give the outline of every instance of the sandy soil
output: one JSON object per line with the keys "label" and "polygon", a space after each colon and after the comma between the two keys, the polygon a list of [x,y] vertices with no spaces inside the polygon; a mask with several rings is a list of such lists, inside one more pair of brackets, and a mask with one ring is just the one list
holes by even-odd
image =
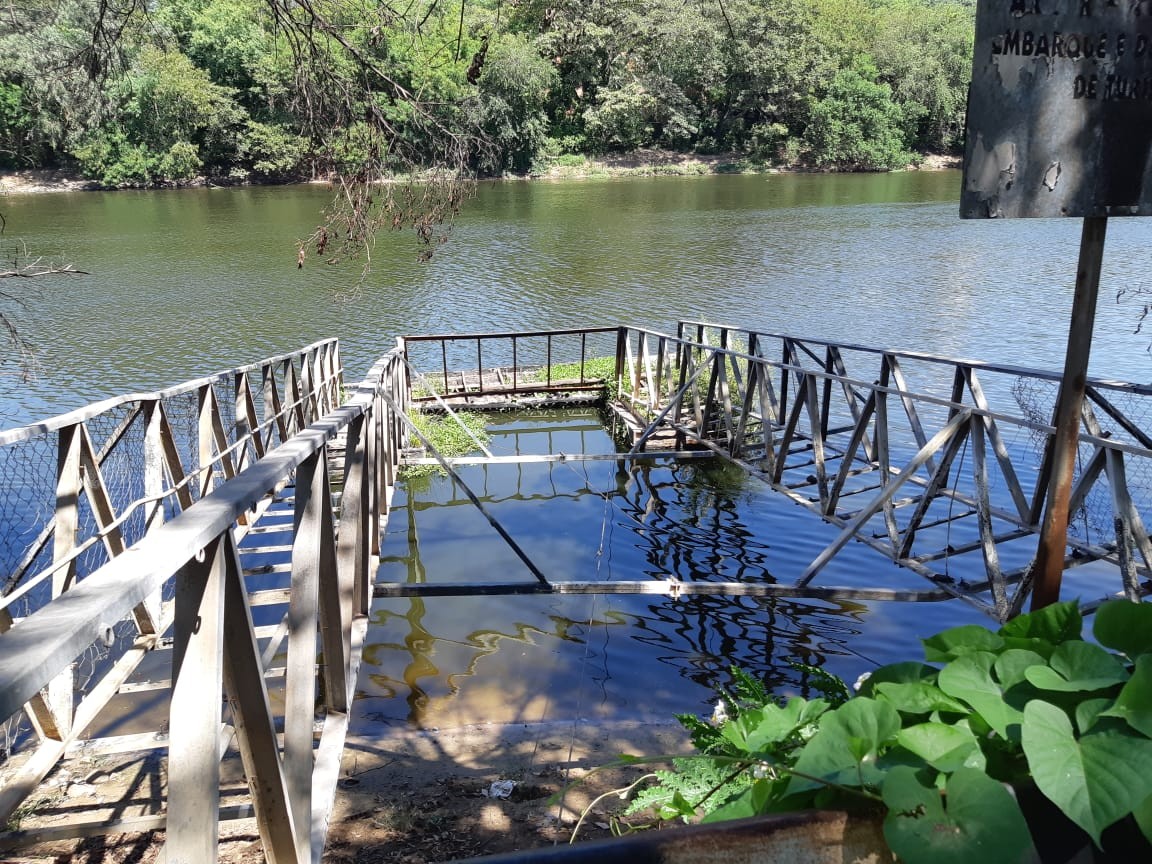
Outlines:
{"label": "sandy soil", "polygon": [[93,182],[77,179],[61,171],[41,170],[31,170],[0,174],[0,194],[28,194],[64,191],[80,191],[98,189],[100,185]]}
{"label": "sandy soil", "polygon": [[567,843],[580,822],[577,840],[604,839],[623,826],[616,819],[628,802],[617,793],[652,768],[635,766],[596,770],[621,754],[678,754],[688,749],[686,733],[677,725],[601,724],[576,727],[571,723],[536,724],[478,725],[439,731],[395,731],[380,739],[349,739],[325,859],[335,864],[418,864]]}

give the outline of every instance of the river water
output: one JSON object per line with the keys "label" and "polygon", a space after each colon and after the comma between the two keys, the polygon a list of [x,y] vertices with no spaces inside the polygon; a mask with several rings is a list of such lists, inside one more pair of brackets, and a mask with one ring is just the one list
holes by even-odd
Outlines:
{"label": "river water", "polygon": [[[164,386],[338,335],[349,380],[354,380],[402,334],[635,324],[670,330],[678,318],[707,319],[777,332],[1052,369],[1062,364],[1080,228],[1077,220],[959,221],[957,172],[884,175],[765,175],[483,184],[431,261],[421,264],[411,234],[383,236],[364,290],[348,299],[359,265],[296,267],[296,239],[309,235],[329,193],[320,187],[63,194],[5,198],[6,241],[22,238],[34,254],[71,263],[89,275],[4,285],[20,299],[2,307],[36,351],[38,366],[26,381],[10,356],[0,379],[0,422],[15,426],[110,395]],[[878,663],[915,656],[918,637],[951,624],[981,620],[964,606],[602,597],[404,600],[376,603],[365,661],[360,717],[370,723],[446,724],[604,717],[667,717],[676,710],[706,710],[712,686],[726,682],[728,663],[738,662],[783,690],[807,691],[812,676],[790,662],[821,665],[850,679]],[[466,475],[515,537],[556,578],[770,579],[799,567],[832,538],[827,525],[739,476],[695,465],[658,465],[622,475],[613,463],[468,469]],[[399,490],[383,552],[382,579],[516,579],[518,562],[445,478]],[[1146,222],[1115,219],[1110,227],[1092,369],[1099,376],[1144,381],[1152,376],[1147,336],[1135,332],[1150,269]],[[596,417],[544,417],[502,418],[492,425],[496,452],[609,452],[614,444]],[[855,543],[837,561],[831,582],[923,586]]]}
{"label": "river water", "polygon": [[[22,381],[10,361],[0,382],[0,423],[14,426],[109,395],[170,384],[291,349],[323,337],[339,336],[349,376],[356,378],[403,333],[632,324],[668,329],[679,317],[707,318],[771,331],[1059,369],[1065,340],[1079,238],[1079,220],[962,221],[957,218],[958,172],[913,172],[882,175],[762,175],[483,184],[432,261],[420,264],[412,234],[386,234],[377,245],[367,287],[354,303],[339,299],[359,275],[359,264],[296,267],[296,240],[310,233],[329,194],[322,186],[10,196],[3,201],[5,251],[22,239],[34,255],[71,263],[92,275],[5,284],[21,302],[3,306],[36,351],[40,364],[32,381]],[[1145,221],[1112,220],[1092,368],[1097,374],[1143,381],[1152,376],[1147,337],[1133,334],[1140,302],[1113,303],[1116,292],[1147,287],[1152,264]]]}

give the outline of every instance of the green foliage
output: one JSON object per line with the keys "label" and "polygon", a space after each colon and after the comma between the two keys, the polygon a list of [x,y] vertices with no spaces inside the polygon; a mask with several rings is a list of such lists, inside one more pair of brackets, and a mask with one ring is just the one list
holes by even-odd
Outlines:
{"label": "green foliage", "polygon": [[[446,414],[424,412],[412,415],[411,420],[421,434],[442,457],[451,458],[465,455],[477,449],[476,441],[487,444],[489,437],[487,432],[488,418],[482,414],[467,412],[457,412],[454,418]],[[438,473],[444,475],[443,469],[437,465],[411,465],[403,468],[403,477],[407,480],[431,476]],[[414,435],[412,444],[419,444],[419,439]]]}
{"label": "green foliage", "polygon": [[73,153],[84,176],[94,179],[105,185],[113,187],[147,185],[156,177],[157,154],[150,151],[143,145],[132,143],[123,129],[116,126],[102,128],[88,135],[83,142],[73,147]]}
{"label": "green foliage", "polygon": [[282,127],[271,124],[248,121],[239,140],[239,153],[254,171],[267,177],[276,178],[291,176],[297,172],[306,154],[307,144],[301,137]]}
{"label": "green foliage", "polygon": [[704,817],[705,821],[812,807],[834,807],[882,812],[886,839],[901,861],[964,864],[1008,864],[1019,861],[1033,845],[1024,813],[1004,784],[1035,788],[1100,846],[1104,829],[1128,816],[1152,843],[1152,631],[1152,605],[1113,601],[1099,608],[1093,633],[1099,644],[1081,640],[1081,615],[1075,603],[1058,604],[1015,619],[996,632],[973,626],[956,627],[923,640],[929,663],[907,662],[881,667],[861,683],[859,694],[839,704],[795,697],[781,704],[740,672],[734,694],[724,693],[711,723],[681,715],[700,756],[676,761],[634,805],[634,812],[649,804],[660,818]]}
{"label": "green foliage", "polygon": [[840,69],[835,75],[826,93],[812,104],[805,142],[811,154],[812,162],[819,167],[859,170],[889,170],[906,166],[915,160],[905,141],[904,112],[893,99],[889,85],[874,80],[874,70],[864,66],[860,69]]}
{"label": "green foliage", "polygon": [[536,47],[526,38],[518,34],[507,34],[496,39],[487,50],[483,70],[478,83],[479,96],[476,120],[490,138],[492,146],[489,157],[481,161],[481,168],[498,172],[508,168],[518,171],[526,171],[547,138],[548,124],[544,109],[548,92],[557,82],[557,73],[551,64],[537,52]]}
{"label": "green foliage", "polygon": [[16,83],[0,81],[0,167],[15,168],[38,167],[48,155],[38,133],[34,109],[30,103],[25,87]]}
{"label": "green foliage", "polygon": [[49,0],[0,21],[0,162],[13,167],[78,162],[85,173],[111,185],[183,181],[198,175],[284,179],[332,169],[371,184],[377,170],[406,173],[465,157],[481,174],[583,167],[586,154],[648,147],[733,155],[732,161],[848,169],[887,169],[911,162],[910,150],[955,150],[959,144],[972,43],[973,5],[965,0],[726,0],[722,3],[642,0],[627,3],[575,0],[524,0],[511,6],[458,0],[415,0],[399,9],[365,0],[321,0],[272,8],[261,0],[157,0],[136,16],[91,0]]}
{"label": "green foliage", "polygon": [[547,380],[560,381],[582,380],[587,381],[604,380],[609,381],[615,378],[615,357],[591,357],[585,359],[581,368],[581,362],[562,363],[554,364],[546,369],[537,370],[534,374],[534,380],[542,382]]}

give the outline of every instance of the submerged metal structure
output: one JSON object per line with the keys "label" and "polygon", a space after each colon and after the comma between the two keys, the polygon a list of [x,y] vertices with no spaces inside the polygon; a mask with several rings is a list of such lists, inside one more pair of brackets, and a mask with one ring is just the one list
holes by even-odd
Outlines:
{"label": "submerged metal structure", "polygon": [[[29,823],[0,834],[0,850],[61,838],[165,829],[168,860],[214,861],[222,821],[254,818],[266,858],[275,863],[320,861],[371,598],[415,595],[604,593],[841,598],[934,601],[961,598],[1001,621],[1020,609],[1030,590],[1030,567],[1051,469],[1052,414],[1059,376],[1043,372],[683,321],[674,334],[627,326],[522,333],[445,335],[401,339],[357,386],[346,384],[334,340],[164,391],[125,397],[0,435],[6,590],[0,605],[0,702],[11,745],[0,768],[0,815]],[[531,559],[459,476],[456,483],[522,559],[525,576],[494,584],[381,582],[373,576],[393,489],[403,464],[430,459],[450,470],[463,463],[716,459],[729,461],[838,529],[837,537],[799,569],[757,582],[691,582],[673,578],[560,581]],[[1152,504],[1152,387],[1097,380],[1087,384],[1066,565],[1089,610],[1109,595],[1139,599],[1149,591],[1152,549],[1145,527]],[[627,446],[611,454],[559,453],[447,458],[415,449],[422,436],[410,416],[418,407],[491,410],[538,404],[583,405],[600,399],[628,425]],[[56,796],[43,785],[70,763],[80,777],[95,757],[129,778],[120,801],[75,801],[89,815],[56,825],[35,824],[35,811]],[[829,584],[828,571],[841,549],[858,540],[926,581],[921,589],[891,587],[879,569],[848,584]]]}
{"label": "submerged metal structure", "polygon": [[[697,593],[927,601],[962,598],[1001,622],[1021,610],[1032,589],[1031,566],[1052,472],[1053,413],[1061,376],[1042,371],[763,332],[737,327],[682,321],[675,336],[637,327],[617,328],[612,403],[634,428],[634,444],[620,459],[682,457],[691,446],[735,463],[842,531],[800,572],[778,574],[774,584],[687,583],[671,579],[613,583],[518,581],[495,585],[377,584],[376,596],[463,593]],[[1093,582],[1086,610],[1115,593],[1135,599],[1148,592],[1152,557],[1144,516],[1152,505],[1152,438],[1140,427],[1152,405],[1152,386],[1092,379],[1082,413],[1081,466],[1070,509],[1084,517],[1072,526],[1065,569],[1104,561],[1113,581]],[[496,392],[505,400],[534,392],[530,378],[513,386],[511,370],[496,364],[485,373],[447,373],[449,350],[466,346],[472,357],[515,356],[522,341],[547,339],[549,355],[555,341],[584,331],[546,334],[465,334],[435,338],[422,379],[446,385],[435,395],[465,408],[489,407]],[[879,576],[867,587],[827,584],[820,576],[836,553],[855,540],[929,580],[923,591],[890,589]],[[978,562],[979,578],[952,576],[952,567],[959,560]],[[468,457],[467,462],[540,461],[541,457]],[[656,435],[673,441],[672,451],[650,449]]]}

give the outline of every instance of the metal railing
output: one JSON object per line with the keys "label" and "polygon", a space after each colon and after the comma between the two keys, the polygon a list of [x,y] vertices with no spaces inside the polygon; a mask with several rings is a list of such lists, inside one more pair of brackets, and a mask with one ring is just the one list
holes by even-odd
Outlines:
{"label": "metal railing", "polygon": [[[169,861],[215,861],[220,814],[220,765],[230,741],[237,745],[250,791],[250,804],[229,808],[230,816],[255,816],[269,862],[319,861],[335,786],[371,593],[369,577],[402,448],[407,389],[402,354],[396,349],[380,360],[342,406],[337,344],[329,342],[166,392],[106,404],[0,438],[0,442],[22,441],[34,431],[59,436],[60,460],[53,557],[72,549],[79,498],[90,500],[109,559],[91,571],[67,580],[51,598],[0,635],[0,718],[33,717],[38,740],[8,761],[0,790],[0,816],[9,817],[102,713],[148,653],[171,646],[171,678],[154,686],[170,690],[166,732],[152,746],[168,749],[165,809],[120,826],[103,824],[101,831],[164,829]],[[151,525],[132,544],[115,532],[120,513],[107,513],[97,485],[101,456],[118,445],[94,446],[85,427],[107,407],[123,409],[144,429],[144,471],[168,478],[162,489],[130,503],[134,512],[174,501],[179,512]],[[292,507],[286,566],[244,568],[245,540],[258,536],[257,517],[278,504]],[[79,695],[69,683],[76,660],[107,639],[110,627],[131,615],[134,629]],[[168,402],[193,393],[198,403],[199,459],[186,468],[169,418]],[[284,571],[286,582],[280,587],[254,589],[253,574]],[[232,381],[237,416],[220,410],[219,386]],[[258,415],[248,378],[255,373],[263,383],[265,414]],[[329,467],[334,442],[342,443],[341,484],[335,485]],[[254,610],[279,618],[269,626],[254,625]],[[223,692],[226,702],[205,696]],[[285,653],[284,667],[272,666]],[[213,486],[215,474],[228,480]]]}
{"label": "metal railing", "polygon": [[[850,540],[860,540],[1000,620],[1018,611],[1031,590],[1030,565],[1050,474],[1051,411],[1060,376],[1035,370],[826,342],[696,322],[682,322],[677,337],[629,327],[623,352],[627,383],[620,396],[651,424],[636,444],[639,452],[657,428],[673,428],[681,438],[699,441],[743,465],[782,492],[843,530],[795,579],[796,587],[806,587]],[[1152,387],[1091,379],[1082,423],[1081,466],[1072,495],[1072,511],[1081,517],[1069,539],[1068,568],[1103,559],[1116,567],[1116,590],[1133,599],[1147,592],[1152,552],[1142,513],[1152,510],[1152,441],[1142,428],[1152,414]],[[987,578],[970,582],[953,578],[942,566],[964,554],[979,555]],[[1000,561],[1007,547],[1018,560],[1023,543],[1029,556],[1010,569]],[[945,546],[926,548],[925,538],[939,542],[942,530]],[[1089,608],[1109,591],[1098,588]]]}
{"label": "metal railing", "polygon": [[618,327],[591,328],[536,331],[405,336],[400,341],[420,380],[412,381],[416,402],[432,399],[434,394],[446,397],[511,396],[549,391],[554,393],[598,390],[604,385],[604,376],[593,371],[591,362],[611,358],[615,374],[620,332]]}

